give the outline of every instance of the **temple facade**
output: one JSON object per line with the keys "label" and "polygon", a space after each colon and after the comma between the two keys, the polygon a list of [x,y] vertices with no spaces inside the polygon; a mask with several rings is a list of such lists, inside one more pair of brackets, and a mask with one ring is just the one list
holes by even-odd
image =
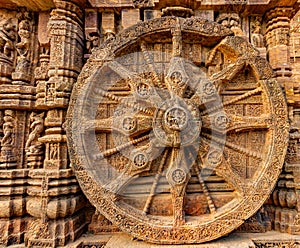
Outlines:
{"label": "temple facade", "polygon": [[188,245],[195,247],[300,247],[300,11],[300,2],[295,0],[51,0],[0,0],[0,245],[23,247],[155,247]]}

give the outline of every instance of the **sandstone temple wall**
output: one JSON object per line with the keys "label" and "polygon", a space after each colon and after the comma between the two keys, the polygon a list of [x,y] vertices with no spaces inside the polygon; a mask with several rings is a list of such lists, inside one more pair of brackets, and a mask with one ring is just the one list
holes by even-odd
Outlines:
{"label": "sandstone temple wall", "polygon": [[[97,59],[98,51],[116,49],[109,47],[123,30],[150,20],[167,16],[179,16],[183,18],[194,16],[223,25],[231,36],[241,37],[251,43],[259,57],[267,60],[273,71],[272,77],[277,80],[284,94],[288,112],[289,136],[287,152],[279,178],[274,178],[276,186],[262,207],[237,230],[241,232],[264,232],[273,230],[300,236],[300,22],[299,1],[273,0],[218,0],[214,1],[204,0],[117,0],[45,0],[0,0],[0,170],[0,244],[5,246],[19,244],[34,247],[51,247],[64,246],[79,239],[86,231],[95,234],[119,232],[119,228],[99,212],[83,193],[70,159],[73,155],[70,151],[66,129],[67,113],[73,89],[80,74],[81,79],[89,76],[93,61],[100,66],[105,55]],[[190,58],[194,57],[194,62],[201,67],[204,63],[204,59],[197,52],[199,48],[190,41]],[[216,56],[209,66],[215,69],[220,66],[217,56],[221,56],[224,47],[220,46]],[[172,34],[173,44],[180,44],[180,35],[174,30]],[[167,49],[177,56],[171,48],[165,47],[159,43],[153,49],[159,51]],[[228,51],[225,43],[224,53],[233,54]],[[133,36],[132,43],[138,38]]]}

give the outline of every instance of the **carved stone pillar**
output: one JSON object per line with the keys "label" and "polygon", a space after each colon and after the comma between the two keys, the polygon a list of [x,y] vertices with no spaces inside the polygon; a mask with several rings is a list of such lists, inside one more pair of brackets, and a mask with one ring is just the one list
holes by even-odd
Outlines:
{"label": "carved stone pillar", "polygon": [[294,109],[293,118],[290,134],[290,139],[289,146],[286,159],[285,169],[280,180],[278,181],[278,185],[276,190],[274,191],[273,196],[274,202],[276,206],[275,213],[275,229],[282,232],[286,232],[294,234],[300,234],[300,109]]}
{"label": "carved stone pillar", "polygon": [[50,12],[41,12],[40,14],[39,12],[38,27],[38,39],[40,47],[39,64],[39,66],[35,69],[34,73],[36,84],[36,93],[37,91],[36,97],[37,97],[36,101],[36,105],[40,108],[45,108],[45,101],[46,83],[49,79],[48,73],[49,69],[50,53],[50,43],[49,36],[48,32],[46,32],[50,16]]}
{"label": "carved stone pillar", "polygon": [[36,107],[49,109],[47,115],[45,125],[47,128],[45,132],[47,134],[40,140],[46,144],[46,157],[44,163],[44,169],[67,169],[67,155],[66,138],[62,126],[64,122],[65,110],[67,109],[70,95],[74,84],[81,69],[83,64],[84,43],[83,24],[83,13],[81,8],[73,3],[68,1],[55,1],[56,8],[51,12],[48,24],[48,29],[50,41],[50,57],[49,64],[47,65],[49,80],[41,82],[41,84],[38,88],[39,95]]}
{"label": "carved stone pillar", "polygon": [[46,157],[44,163],[44,169],[63,169],[67,168],[67,151],[66,140],[62,125],[64,122],[65,111],[68,106],[69,99],[73,86],[82,67],[83,63],[83,45],[84,41],[83,28],[83,13],[80,7],[68,1],[55,1],[56,8],[51,12],[48,24],[48,29],[50,41],[50,58],[48,63],[46,53],[41,59],[41,65],[40,70],[48,71],[49,78],[46,82],[47,77],[46,74],[40,73],[38,92],[37,107],[43,109],[50,109],[48,111],[45,125],[47,128],[45,132],[46,134],[41,140],[46,145]]}
{"label": "carved stone pillar", "polygon": [[68,167],[67,150],[66,137],[63,130],[62,126],[66,112],[65,110],[53,109],[48,111],[47,116],[45,120],[45,124],[46,128],[45,134],[42,138],[38,139],[45,144],[46,148],[44,164],[44,169],[56,169],[54,170],[63,169],[67,169]]}
{"label": "carved stone pillar", "polygon": [[292,75],[291,71],[290,58],[289,44],[290,32],[290,18],[292,14],[293,9],[289,7],[278,7],[271,10],[265,14],[267,25],[266,34],[267,52],[269,61],[273,69],[276,73],[277,78],[282,84]]}
{"label": "carved stone pillar", "polygon": [[54,247],[66,245],[69,241],[73,241],[81,235],[86,226],[86,222],[84,210],[86,201],[76,180],[68,160],[66,137],[63,126],[72,88],[82,67],[84,50],[83,19],[83,13],[81,8],[72,2],[68,1],[54,1],[56,7],[51,13],[48,21],[46,16],[40,18],[40,24],[44,26],[48,25],[49,45],[50,45],[48,50],[48,40],[39,35],[39,39],[41,48],[40,65],[36,70],[37,93],[37,98],[36,107],[41,110],[47,110],[44,122],[45,131],[43,136],[38,139],[38,143],[41,143],[45,148],[45,158],[41,167],[30,171],[29,178],[30,176],[29,184],[27,208],[28,213],[35,218],[30,225],[29,230],[25,238],[25,243],[29,246],[46,246]]}
{"label": "carved stone pillar", "polygon": [[50,52],[49,69],[48,73],[49,79],[45,84],[44,90],[40,92],[40,94],[44,93],[43,97],[39,97],[37,104],[38,108],[67,108],[70,95],[72,88],[81,69],[83,64],[83,56],[82,58],[84,43],[84,38],[82,24],[83,26],[83,13],[81,8],[69,1],[55,1],[56,8],[51,12],[51,16],[48,25],[48,29],[50,41]]}
{"label": "carved stone pillar", "polygon": [[278,80],[286,93],[286,97],[289,110],[289,116],[291,123],[289,146],[287,153],[286,160],[281,176],[278,181],[276,189],[274,190],[272,199],[275,206],[273,210],[274,214],[274,220],[275,230],[295,234],[300,234],[299,209],[299,176],[300,162],[298,154],[299,154],[299,133],[300,123],[297,119],[298,112],[295,110],[294,91],[294,84],[291,79],[292,73],[292,69],[290,61],[290,49],[289,45],[290,39],[290,19],[293,14],[293,9],[286,7],[278,7],[267,12],[266,17],[267,25],[266,34],[267,50],[268,58]]}

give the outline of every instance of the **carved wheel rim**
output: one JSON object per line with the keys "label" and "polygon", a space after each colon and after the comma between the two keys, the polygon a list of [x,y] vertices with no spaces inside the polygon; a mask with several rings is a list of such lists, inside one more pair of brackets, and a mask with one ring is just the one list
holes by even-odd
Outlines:
{"label": "carved wheel rim", "polygon": [[[257,211],[270,194],[281,171],[287,145],[288,131],[286,104],[280,88],[272,76],[272,71],[265,60],[261,59],[251,45],[242,38],[229,36],[231,31],[218,24],[195,18],[186,19],[167,17],[141,23],[126,30],[94,52],[82,71],[74,88],[67,116],[66,128],[71,161],[82,189],[93,205],[105,216],[122,230],[140,239],[152,242],[169,244],[198,243],[215,239],[231,232]],[[186,47],[196,39],[201,48],[209,51],[205,64],[186,59]],[[156,45],[161,48],[171,47],[170,52],[154,52]],[[239,91],[239,75],[244,75],[245,86]],[[220,53],[223,60],[222,68],[215,62]],[[158,63],[156,56],[164,57]]]}

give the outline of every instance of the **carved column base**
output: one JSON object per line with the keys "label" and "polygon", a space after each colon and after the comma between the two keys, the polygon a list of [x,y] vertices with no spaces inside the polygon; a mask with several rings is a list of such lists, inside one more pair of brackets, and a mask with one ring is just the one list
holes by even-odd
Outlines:
{"label": "carved column base", "polygon": [[240,232],[245,232],[262,233],[273,230],[272,229],[272,221],[267,211],[263,207],[251,217],[244,222],[244,224],[237,229]]}
{"label": "carved column base", "polygon": [[20,244],[24,242],[24,236],[27,228],[27,224],[29,219],[28,217],[19,217],[21,218],[8,219],[10,218],[4,219],[0,219],[0,231],[1,235],[0,238],[0,244],[7,246],[9,245],[13,245]]}
{"label": "carved column base", "polygon": [[77,183],[74,173],[71,169],[61,170],[56,169],[52,170],[36,169],[30,171],[29,177],[28,200],[26,205],[27,213],[35,218],[25,238],[25,242],[30,246],[44,246],[51,247],[64,246],[67,242],[76,240],[85,230],[87,224],[85,210],[86,200],[84,196],[81,194],[79,185]]}
{"label": "carved column base", "polygon": [[0,177],[0,193],[1,191],[0,200],[0,244],[6,245],[19,244],[24,242],[24,234],[27,229],[27,224],[30,218],[25,217],[26,213],[26,197],[25,197],[28,172],[28,170],[21,170],[1,170]]}
{"label": "carved column base", "polygon": [[288,209],[277,207],[275,211],[275,223],[274,221],[275,229],[276,231],[285,232],[292,234],[296,234],[299,235],[300,233],[300,218],[297,216],[299,216],[296,210],[294,209]]}
{"label": "carved column base", "polygon": [[[52,220],[62,218],[66,218],[75,214],[79,210],[84,208],[86,203],[85,197],[81,194],[79,195],[68,195],[68,197],[57,197],[49,199],[45,210],[42,209],[42,205],[41,198],[37,197],[32,197],[28,199],[27,204],[27,212],[32,216],[36,218],[41,218],[42,213],[45,212],[47,219]],[[68,190],[68,188],[66,187],[61,190]],[[56,188],[52,191],[56,190],[59,191],[59,188]]]}
{"label": "carved column base", "polygon": [[84,210],[82,210],[73,216],[64,219],[52,220],[48,220],[45,224],[40,220],[36,220],[32,223],[29,231],[25,237],[25,244],[29,247],[50,247],[65,246],[68,242],[72,242],[79,238],[85,230],[86,225],[85,216]]}
{"label": "carved column base", "polygon": [[119,232],[119,228],[110,222],[110,221],[97,211],[95,211],[94,215],[93,215],[91,223],[90,223],[88,228],[91,233],[96,234],[106,233],[115,232]]}

